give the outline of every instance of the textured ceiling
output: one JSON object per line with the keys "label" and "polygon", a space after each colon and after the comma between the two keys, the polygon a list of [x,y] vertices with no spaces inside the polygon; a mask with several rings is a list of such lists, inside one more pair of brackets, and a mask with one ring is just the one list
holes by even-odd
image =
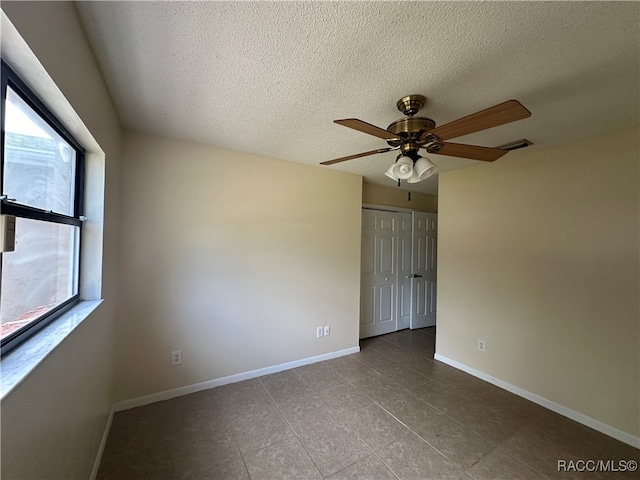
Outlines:
{"label": "textured ceiling", "polygon": [[[518,100],[533,113],[531,118],[456,139],[460,143],[495,146],[524,137],[534,142],[536,150],[639,124],[640,4],[636,2],[162,2],[123,2],[78,2],[79,11],[123,124],[132,129],[308,164],[387,146],[383,140],[334,124],[333,119],[356,117],[384,128],[403,115],[394,107],[397,99],[415,92],[426,96],[429,104],[418,114],[432,118],[440,125],[512,98]],[[394,151],[326,167],[360,174],[373,184],[394,185],[383,173],[395,158]],[[477,164],[473,161],[435,155],[429,157],[443,170]],[[437,193],[436,179],[409,186],[414,192]],[[515,151],[497,161],[504,162],[521,153]]]}

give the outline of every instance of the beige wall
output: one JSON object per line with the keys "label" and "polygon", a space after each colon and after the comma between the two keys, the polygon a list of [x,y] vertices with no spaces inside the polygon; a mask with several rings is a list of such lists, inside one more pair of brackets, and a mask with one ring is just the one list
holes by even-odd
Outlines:
{"label": "beige wall", "polygon": [[[438,327],[437,353],[635,436],[640,433],[639,211],[639,133],[634,129],[552,149],[515,155],[491,164],[446,172],[439,177]],[[486,340],[486,353],[477,351],[477,338]]]}
{"label": "beige wall", "polygon": [[[116,282],[118,183],[120,156],[120,131],[110,99],[91,51],[88,47],[73,4],[58,2],[3,2],[2,8],[106,154],[106,164],[97,165],[91,174],[89,196],[102,187],[93,183],[106,171],[106,210],[104,220],[104,269],[102,273],[102,295],[105,302],[77,329],[20,385],[2,401],[2,450],[1,475],[3,479],[51,478],[87,479],[90,475],[113,401],[112,394],[114,343],[114,315]],[[99,212],[92,211],[90,220],[98,231],[103,227]],[[100,280],[94,279],[92,289],[85,289],[92,298],[99,292]],[[90,273],[99,276],[99,269]],[[28,61],[23,54],[21,62]]]}
{"label": "beige wall", "polygon": [[[358,346],[361,177],[334,171],[136,133],[126,133],[122,191],[123,211],[122,288],[118,351],[118,401]],[[181,349],[184,362],[179,366],[170,366],[170,351]],[[331,336],[316,340],[316,326],[331,325]]]}
{"label": "beige wall", "polygon": [[389,187],[373,184],[363,182],[362,199],[362,204],[370,204],[390,206],[405,208],[432,213],[438,213],[438,197],[434,195],[429,195],[416,192],[411,192],[411,201],[408,200],[407,191],[396,187]]}

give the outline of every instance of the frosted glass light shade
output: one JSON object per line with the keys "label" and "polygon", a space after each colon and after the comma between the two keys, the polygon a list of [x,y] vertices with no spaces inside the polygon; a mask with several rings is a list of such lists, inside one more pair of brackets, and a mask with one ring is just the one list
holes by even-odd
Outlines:
{"label": "frosted glass light shade", "polygon": [[391,173],[394,175],[396,179],[405,180],[409,179],[413,175],[414,171],[413,166],[413,161],[408,157],[402,155],[390,169]]}
{"label": "frosted glass light shade", "polygon": [[424,157],[420,157],[414,164],[414,172],[412,176],[406,181],[409,183],[417,183],[425,179],[437,172],[437,166],[431,162],[428,158]]}
{"label": "frosted glass light shade", "polygon": [[414,169],[413,175],[407,180],[407,183],[411,183],[411,184],[420,182],[421,180],[416,170]]}
{"label": "frosted glass light shade", "polygon": [[384,174],[395,181],[399,180],[398,179],[395,174],[394,171],[395,164],[394,162]]}

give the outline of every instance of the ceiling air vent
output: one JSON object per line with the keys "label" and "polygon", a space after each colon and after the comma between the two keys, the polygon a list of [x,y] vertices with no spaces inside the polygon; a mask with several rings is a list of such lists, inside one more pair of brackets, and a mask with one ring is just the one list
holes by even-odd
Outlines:
{"label": "ceiling air vent", "polygon": [[504,150],[514,150],[524,148],[534,144],[530,141],[525,139],[521,139],[521,140],[514,141],[497,147],[494,148],[496,148]]}

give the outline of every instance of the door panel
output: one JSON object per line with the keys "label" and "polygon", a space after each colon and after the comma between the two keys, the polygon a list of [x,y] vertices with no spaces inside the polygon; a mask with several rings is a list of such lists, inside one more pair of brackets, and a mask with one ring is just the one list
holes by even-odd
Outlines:
{"label": "door panel", "polygon": [[361,245],[361,274],[371,274],[374,272],[376,251],[375,246],[375,238],[371,237],[363,237]]}
{"label": "door panel", "polygon": [[394,321],[394,302],[395,298],[394,293],[394,285],[387,284],[385,285],[380,285],[378,289],[379,295],[379,307],[378,322],[382,323]]}
{"label": "door panel", "polygon": [[360,297],[360,321],[361,325],[365,324],[366,325],[374,323],[375,301],[375,287],[362,287]]}
{"label": "door panel", "polygon": [[416,281],[416,300],[415,311],[418,316],[427,315],[429,308],[429,303],[428,284],[423,280],[419,281]]}
{"label": "door panel", "polygon": [[362,219],[361,297],[360,334],[361,338],[397,331],[397,246],[398,220],[395,213],[370,210],[363,210]]}
{"label": "door panel", "polygon": [[412,310],[411,306],[412,298],[412,283],[411,279],[412,267],[412,217],[411,213],[398,213],[400,224],[398,235],[398,245],[399,249],[398,254],[398,312],[397,329],[400,330],[410,327],[410,321]]}
{"label": "door panel", "polygon": [[409,328],[412,309],[412,299],[411,282],[408,278],[408,282],[404,282],[400,284],[399,299],[398,326],[398,330],[406,328]]}
{"label": "door panel", "polygon": [[435,291],[437,272],[437,215],[418,212],[413,212],[413,290],[413,309],[411,319],[411,329],[420,328],[436,325],[436,298]]}
{"label": "door panel", "polygon": [[376,242],[379,247],[379,253],[377,273],[383,275],[393,275],[395,272],[395,266],[396,260],[395,249],[396,243],[394,237],[389,237],[381,235],[376,238]]}

